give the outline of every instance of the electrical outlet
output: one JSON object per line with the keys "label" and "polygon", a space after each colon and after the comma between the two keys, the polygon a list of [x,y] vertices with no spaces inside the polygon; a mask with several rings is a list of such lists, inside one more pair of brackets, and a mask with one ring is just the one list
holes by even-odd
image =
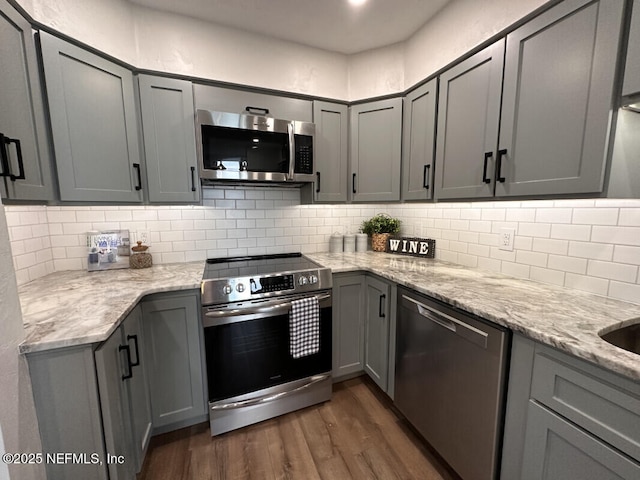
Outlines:
{"label": "electrical outlet", "polygon": [[499,250],[513,251],[514,245],[515,229],[511,228],[501,228],[499,236]]}

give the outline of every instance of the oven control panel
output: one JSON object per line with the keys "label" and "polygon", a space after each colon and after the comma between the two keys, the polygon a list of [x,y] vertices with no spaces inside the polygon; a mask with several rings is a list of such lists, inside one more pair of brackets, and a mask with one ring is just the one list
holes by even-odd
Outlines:
{"label": "oven control panel", "polygon": [[202,303],[206,305],[227,303],[296,292],[301,293],[331,288],[331,271],[326,269],[260,276],[240,277],[229,279],[219,279],[203,280],[201,287]]}

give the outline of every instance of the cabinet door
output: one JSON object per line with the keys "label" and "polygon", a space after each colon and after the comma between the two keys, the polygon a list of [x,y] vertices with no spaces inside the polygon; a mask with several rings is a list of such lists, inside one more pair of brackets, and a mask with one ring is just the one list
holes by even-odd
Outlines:
{"label": "cabinet door", "polygon": [[504,40],[500,40],[445,72],[440,77],[436,150],[435,196],[439,199],[491,197],[494,190],[494,170],[499,123],[499,115],[504,55]]}
{"label": "cabinet door", "polygon": [[110,480],[135,479],[136,461],[132,446],[132,438],[130,424],[131,413],[127,395],[127,383],[133,373],[131,362],[131,351],[125,344],[123,337],[122,329],[118,328],[105,343],[100,346],[95,352],[96,369],[100,394],[100,401],[106,450],[108,456],[120,458],[124,461],[107,461]]}
{"label": "cabinet door", "polygon": [[388,379],[389,326],[391,295],[391,289],[389,284],[376,278],[366,276],[366,295],[364,357],[364,369],[374,381],[383,391],[387,391]]}
{"label": "cabinet door", "polygon": [[348,166],[348,107],[344,105],[318,101],[314,101],[313,118],[316,127],[315,140],[315,161],[316,167],[315,200],[319,202],[347,202]]}
{"label": "cabinet door", "polygon": [[577,0],[569,0],[558,5],[530,21],[507,36],[503,98],[497,174],[496,196],[585,193],[602,191],[613,102],[614,85],[624,2]]}
{"label": "cabinet door", "polygon": [[124,345],[128,345],[130,350],[133,364],[132,371],[133,377],[127,381],[128,393],[128,398],[130,406],[130,426],[132,433],[132,448],[136,463],[136,473],[141,470],[152,432],[151,410],[148,386],[146,361],[142,357],[144,349],[144,340],[141,317],[141,309],[138,305],[128,316],[122,327],[124,332]]}
{"label": "cabinet door", "polygon": [[[6,162],[0,163],[0,197],[18,200],[54,200],[54,191],[52,182],[50,153],[35,46],[30,24],[21,16],[4,0],[0,0],[0,92],[0,134],[13,141],[8,144],[0,146],[7,154]],[[24,178],[13,178],[9,176],[21,177],[18,153],[18,144],[20,149]]]}
{"label": "cabinet door", "polygon": [[77,201],[142,202],[141,170],[132,73],[124,68],[41,31],[42,52],[61,200]]}
{"label": "cabinet door", "polygon": [[313,108],[311,101],[299,99],[226,88],[195,84],[193,88],[196,109],[203,109],[223,112],[240,113],[252,113],[258,115],[266,115],[278,119],[312,122]]}
{"label": "cabinet door", "polygon": [[437,79],[433,79],[424,85],[408,94],[404,99],[402,170],[403,179],[402,184],[402,197],[406,200],[428,200],[433,198],[433,180],[434,168]]}
{"label": "cabinet door", "polygon": [[624,80],[622,92],[622,95],[630,95],[640,93],[640,0],[634,0],[632,10],[631,22],[625,68]]}
{"label": "cabinet door", "polygon": [[143,75],[138,78],[140,96],[145,158],[150,202],[198,202],[200,192],[196,156],[195,131],[193,97],[191,82],[181,80]]}
{"label": "cabinet door", "polygon": [[401,138],[402,122],[402,98],[396,98],[357,105],[350,107],[350,153],[351,169],[350,186],[352,193],[352,201],[395,201],[400,199]]}
{"label": "cabinet door", "polygon": [[640,465],[611,447],[538,404],[532,401],[529,404],[524,455],[521,480],[630,480],[640,478]]}
{"label": "cabinet door", "polygon": [[163,431],[163,427],[180,425],[185,426],[196,421],[202,421],[207,412],[205,398],[202,362],[198,295],[192,295],[155,297],[142,303],[144,337],[145,341],[145,358],[148,368],[149,384],[154,432]]}
{"label": "cabinet door", "polygon": [[363,274],[338,276],[334,274],[333,281],[332,301],[333,323],[333,377],[337,378],[346,375],[361,372],[364,368],[363,364],[364,352],[364,295],[365,291]]}

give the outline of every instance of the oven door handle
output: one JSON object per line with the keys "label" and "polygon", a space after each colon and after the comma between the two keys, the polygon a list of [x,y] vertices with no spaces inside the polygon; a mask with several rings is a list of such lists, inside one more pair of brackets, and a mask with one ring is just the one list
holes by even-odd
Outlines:
{"label": "oven door handle", "polygon": [[264,404],[297,393],[306,389],[313,385],[326,380],[331,377],[330,373],[311,376],[308,382],[291,390],[285,391],[263,396],[251,398],[244,400],[226,403],[216,404],[210,404],[210,410],[228,410]]}
{"label": "oven door handle", "polygon": [[[211,327],[233,322],[235,317],[250,317],[254,315],[266,316],[267,315],[277,315],[286,313],[291,309],[292,301],[285,302],[264,306],[230,309],[223,309],[208,311],[204,312],[203,327]],[[318,302],[330,298],[331,294],[316,295]]]}

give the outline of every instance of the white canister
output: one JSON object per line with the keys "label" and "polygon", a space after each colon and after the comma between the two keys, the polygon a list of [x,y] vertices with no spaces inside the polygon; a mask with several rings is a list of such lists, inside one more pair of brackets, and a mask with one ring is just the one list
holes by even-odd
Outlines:
{"label": "white canister", "polygon": [[330,248],[330,253],[339,253],[343,252],[343,236],[340,234],[336,233],[330,236],[330,243],[329,250]]}
{"label": "white canister", "polygon": [[355,252],[356,246],[356,236],[353,234],[348,234],[344,236],[344,252],[350,253]]}
{"label": "white canister", "polygon": [[368,235],[363,233],[360,233],[356,234],[356,251],[359,252],[366,252],[368,248]]}

